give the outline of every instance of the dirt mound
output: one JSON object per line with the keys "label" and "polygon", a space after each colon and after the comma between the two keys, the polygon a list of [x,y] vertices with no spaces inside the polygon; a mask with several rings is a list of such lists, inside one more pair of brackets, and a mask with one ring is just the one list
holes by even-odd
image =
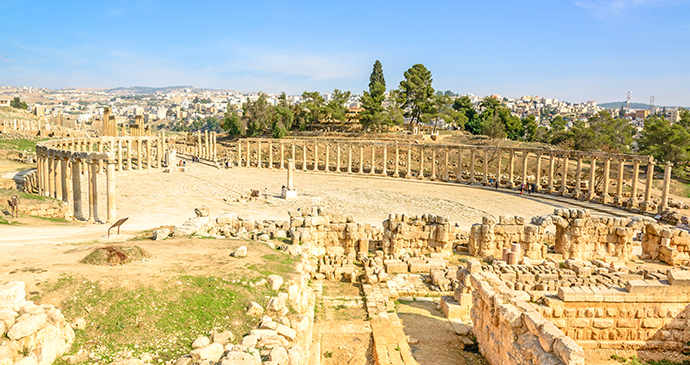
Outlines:
{"label": "dirt mound", "polygon": [[106,246],[97,248],[79,262],[94,265],[111,265],[109,266],[123,265],[135,261],[139,261],[151,257],[151,255],[140,247],[136,246]]}

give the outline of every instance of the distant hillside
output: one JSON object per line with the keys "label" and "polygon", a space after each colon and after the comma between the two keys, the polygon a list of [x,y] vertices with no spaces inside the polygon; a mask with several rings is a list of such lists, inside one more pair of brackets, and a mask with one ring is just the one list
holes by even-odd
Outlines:
{"label": "distant hillside", "polygon": [[[597,103],[598,106],[603,108],[612,109],[620,109],[622,105],[626,104],[623,100],[619,102]],[[633,109],[644,109],[648,110],[650,109],[650,105],[645,103],[636,103],[634,102],[629,105]],[[663,108],[664,106],[656,105],[654,106],[657,107]],[[676,107],[674,106],[666,106],[667,107]]]}
{"label": "distant hillside", "polygon": [[149,94],[153,94],[156,92],[161,92],[180,91],[186,89],[196,89],[191,86],[183,86],[155,87],[149,87],[133,86],[131,87],[120,87],[106,90],[106,92],[111,93],[118,95],[125,96],[134,95]]}

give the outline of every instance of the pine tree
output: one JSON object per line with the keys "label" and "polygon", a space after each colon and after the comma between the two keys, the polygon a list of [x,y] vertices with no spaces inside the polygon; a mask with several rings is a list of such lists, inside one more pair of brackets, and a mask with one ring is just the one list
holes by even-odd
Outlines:
{"label": "pine tree", "polygon": [[369,90],[371,91],[373,88],[374,84],[378,82],[382,84],[385,90],[386,85],[384,76],[383,74],[382,65],[379,60],[376,60],[374,66],[373,65],[373,70],[370,76]]}

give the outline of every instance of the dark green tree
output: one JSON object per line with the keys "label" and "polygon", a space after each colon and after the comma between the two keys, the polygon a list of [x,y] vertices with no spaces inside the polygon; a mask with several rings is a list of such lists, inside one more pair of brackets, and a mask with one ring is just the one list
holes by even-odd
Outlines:
{"label": "dark green tree", "polygon": [[245,127],[242,123],[239,115],[236,110],[232,109],[232,110],[225,113],[224,123],[223,124],[223,128],[230,136],[234,136],[243,135]]}
{"label": "dark green tree", "polygon": [[302,95],[303,102],[302,102],[301,106],[305,113],[306,121],[309,123],[317,123],[323,120],[325,116],[325,101],[322,95],[318,91],[310,92],[305,91]]}
{"label": "dark green tree", "polygon": [[249,136],[254,136],[266,133],[272,124],[272,110],[267,102],[265,94],[259,92],[259,96],[257,100],[244,103],[242,119],[246,127],[246,134]]}
{"label": "dark green tree", "polygon": [[452,107],[455,110],[464,114],[466,118],[464,126],[465,130],[475,135],[480,134],[482,130],[481,121],[478,113],[475,109],[471,101],[468,96],[464,96],[454,100]]}
{"label": "dark green tree", "polygon": [[404,72],[404,80],[400,81],[399,90],[400,104],[405,112],[405,116],[410,118],[413,125],[424,119],[424,114],[431,112],[434,105],[434,90],[432,86],[433,79],[430,71],[422,64],[414,64],[411,68]]}
{"label": "dark green tree", "polygon": [[371,93],[372,88],[376,83],[380,83],[383,87],[385,93],[386,85],[386,84],[382,68],[382,65],[379,60],[376,60],[374,64],[372,72],[370,76],[370,78],[369,89]]}
{"label": "dark green tree", "polygon": [[20,97],[14,97],[12,101],[10,102],[10,106],[17,109],[24,109],[24,110],[28,109],[28,105],[27,103],[20,100]]}
{"label": "dark green tree", "polygon": [[331,121],[345,122],[348,110],[347,103],[351,95],[350,91],[343,92],[338,89],[333,90],[333,95],[332,99],[327,102],[324,108],[325,116]]}
{"label": "dark green tree", "polygon": [[645,123],[638,142],[638,146],[641,154],[650,155],[662,163],[671,162],[675,165],[673,168],[675,173],[683,173],[686,168],[690,166],[690,112],[684,108],[680,110],[681,117],[680,121],[671,125],[670,121],[662,116],[651,116],[645,119]]}
{"label": "dark green tree", "polygon": [[531,142],[535,141],[536,137],[536,132],[538,127],[536,122],[536,118],[534,115],[530,115],[522,119],[522,123],[524,134],[523,139],[526,141]]}

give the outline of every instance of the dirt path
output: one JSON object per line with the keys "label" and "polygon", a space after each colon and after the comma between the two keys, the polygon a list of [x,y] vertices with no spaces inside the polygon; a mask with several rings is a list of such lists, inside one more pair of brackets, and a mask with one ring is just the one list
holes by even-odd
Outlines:
{"label": "dirt path", "polygon": [[471,365],[483,365],[487,362],[477,354],[464,352],[462,343],[452,326],[444,316],[442,312],[436,309],[437,304],[433,302],[421,302],[407,302],[396,306],[398,316],[403,323],[405,335],[408,336],[413,355],[419,364],[428,365],[444,365],[448,364]]}

